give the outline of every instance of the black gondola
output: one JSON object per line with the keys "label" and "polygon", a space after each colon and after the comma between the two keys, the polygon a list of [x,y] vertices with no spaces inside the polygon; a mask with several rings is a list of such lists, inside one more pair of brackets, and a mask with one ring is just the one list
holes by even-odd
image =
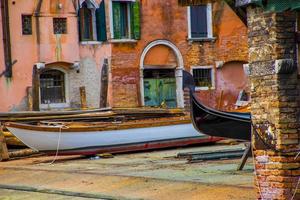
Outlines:
{"label": "black gondola", "polygon": [[251,114],[249,113],[225,112],[216,110],[208,107],[202,104],[198,100],[195,95],[195,88],[193,79],[192,75],[184,71],[183,76],[183,86],[190,88],[191,112],[191,118],[195,129],[202,133],[212,136],[242,140],[247,141],[251,141]]}

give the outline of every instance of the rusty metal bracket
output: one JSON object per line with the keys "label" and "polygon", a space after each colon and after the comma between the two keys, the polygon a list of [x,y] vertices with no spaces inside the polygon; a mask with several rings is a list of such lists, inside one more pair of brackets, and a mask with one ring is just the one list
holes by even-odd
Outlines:
{"label": "rusty metal bracket", "polygon": [[5,70],[1,72],[0,77],[1,78],[4,74],[5,77],[10,78],[12,77],[12,69],[13,65],[17,63],[17,60],[14,60],[12,63],[8,64]]}

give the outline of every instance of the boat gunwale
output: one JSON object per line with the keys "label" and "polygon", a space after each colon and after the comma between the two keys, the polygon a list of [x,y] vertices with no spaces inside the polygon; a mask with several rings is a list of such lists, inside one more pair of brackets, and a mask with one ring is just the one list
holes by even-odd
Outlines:
{"label": "boat gunwale", "polygon": [[[102,131],[123,130],[127,129],[144,128],[150,128],[164,126],[168,126],[186,124],[191,123],[191,119],[186,117],[182,119],[163,121],[151,121],[142,123],[134,122],[126,122],[115,124],[107,125],[101,124],[103,125],[94,125],[91,127],[86,126],[70,127],[64,125],[56,126],[44,126],[32,125],[20,123],[12,122],[8,122],[3,125],[8,128],[16,128],[20,129],[36,131],[49,132],[85,132]],[[160,118],[160,120],[164,119],[164,118]]]}
{"label": "boat gunwale", "polygon": [[[195,103],[197,107],[207,113],[218,117],[230,119],[237,120],[239,121],[248,123],[251,122],[251,116],[249,119],[244,117],[244,116],[241,115],[250,115],[250,112],[243,113],[235,112],[229,112],[219,111],[212,108],[206,106],[202,104],[198,101],[194,95],[195,94],[191,94],[193,103]],[[191,112],[193,112],[194,109],[193,108]],[[193,106],[192,104],[191,106]],[[239,115],[241,116],[238,116]]]}

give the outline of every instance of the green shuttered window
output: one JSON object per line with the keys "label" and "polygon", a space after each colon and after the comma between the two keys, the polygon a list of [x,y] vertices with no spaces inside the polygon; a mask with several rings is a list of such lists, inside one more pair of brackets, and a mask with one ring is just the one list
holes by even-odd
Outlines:
{"label": "green shuttered window", "polygon": [[97,40],[100,41],[106,41],[107,39],[106,26],[106,22],[105,7],[104,0],[100,3],[100,4],[99,8],[96,11],[96,17],[97,33]]}
{"label": "green shuttered window", "polygon": [[113,39],[140,39],[140,4],[138,1],[134,2],[128,1],[112,1],[113,29]]}

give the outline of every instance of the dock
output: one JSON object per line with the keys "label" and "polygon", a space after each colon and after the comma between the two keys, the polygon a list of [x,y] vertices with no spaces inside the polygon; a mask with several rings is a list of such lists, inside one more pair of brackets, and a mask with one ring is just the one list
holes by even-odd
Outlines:
{"label": "dock", "polygon": [[126,154],[117,154],[110,158],[94,157],[89,158],[80,156],[59,157],[54,161],[54,156],[49,156],[31,157],[23,159],[19,159],[0,163],[0,199],[9,197],[10,200],[25,199],[73,199],[77,200],[94,199],[107,199],[134,200],[138,199],[157,200],[224,200],[228,199],[233,200],[249,200],[256,199],[256,194],[254,186],[254,179],[252,159],[249,158],[243,171],[235,171],[241,159],[211,160],[194,163],[190,163],[184,158],[178,158],[177,154],[182,153],[205,151],[216,151],[224,149],[235,149],[244,147],[243,143],[237,145],[215,145],[152,151]]}

